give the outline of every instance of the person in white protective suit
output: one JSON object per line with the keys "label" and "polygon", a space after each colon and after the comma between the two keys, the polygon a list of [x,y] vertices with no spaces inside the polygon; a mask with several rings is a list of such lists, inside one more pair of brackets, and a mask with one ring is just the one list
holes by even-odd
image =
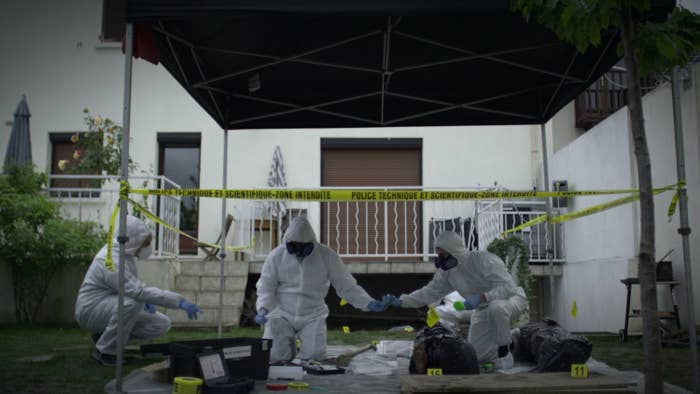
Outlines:
{"label": "person in white protective suit", "polygon": [[496,369],[506,369],[512,367],[513,359],[509,349],[511,341],[510,322],[520,316],[527,309],[527,300],[523,289],[516,286],[504,263],[497,255],[484,251],[467,251],[460,236],[453,231],[445,231],[438,236],[435,242],[435,251],[438,255],[435,265],[439,268],[432,279],[426,286],[411,293],[401,295],[398,299],[390,295],[384,297],[390,305],[408,308],[415,308],[437,302],[452,291],[456,291],[464,298],[465,309],[473,310],[468,337],[468,342],[474,346],[479,363],[494,362]]}
{"label": "person in white protective suit", "polygon": [[[144,222],[132,216],[127,216],[127,236],[125,262],[123,323],[124,331],[124,344],[137,340],[150,340],[164,335],[170,329],[170,318],[156,310],[156,306],[184,309],[190,319],[196,319],[201,310],[198,306],[188,301],[181,294],[148,286],[139,279],[136,264],[137,259],[146,259],[152,252],[152,234]],[[102,248],[94,258],[86,274],[79,291],[75,308],[75,318],[81,327],[91,333],[97,349],[91,356],[102,365],[116,365],[117,331],[118,321],[117,317],[119,278],[118,272],[119,264],[119,245],[115,236],[112,254],[116,269],[112,272],[106,267],[107,245]]]}
{"label": "person in white protective suit", "polygon": [[359,309],[365,311],[381,312],[387,308],[387,304],[370,297],[364,289],[360,287],[336,252],[317,241],[311,225],[304,215],[293,218],[283,238],[283,244],[275,248],[265,260],[260,277],[257,283],[256,322],[264,325],[263,338],[272,339],[270,363],[285,363],[293,360],[296,352],[296,338],[301,339],[301,346],[296,357],[302,361],[323,361],[326,356],[327,337],[326,318],[329,312],[324,300],[331,284],[340,297]]}

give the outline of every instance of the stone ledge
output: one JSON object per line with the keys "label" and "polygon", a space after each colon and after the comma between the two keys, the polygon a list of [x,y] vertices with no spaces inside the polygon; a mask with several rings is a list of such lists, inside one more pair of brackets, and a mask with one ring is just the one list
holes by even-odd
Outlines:
{"label": "stone ledge", "polygon": [[[197,294],[197,303],[200,307],[205,308],[217,308],[219,304],[219,292],[206,292],[202,291]],[[223,295],[223,302],[224,306],[238,306],[242,305],[243,301],[243,291],[225,291]]]}
{"label": "stone ledge", "polygon": [[549,265],[532,265],[532,263],[529,267],[532,275],[537,277],[548,276],[551,274],[558,277],[562,276],[562,265],[556,264],[550,269]]}
{"label": "stone ledge", "polygon": [[[186,313],[182,310],[168,309],[165,313],[171,320],[171,325],[177,327],[214,327],[218,325],[218,312],[216,308],[202,308],[204,312],[199,315],[197,320],[189,320]],[[233,308],[224,306],[222,322],[224,326],[237,326],[240,321],[241,308]]]}
{"label": "stone ledge", "polygon": [[175,279],[175,291],[185,290],[196,291],[200,290],[200,277],[192,275],[178,275]]}
{"label": "stone ledge", "polygon": [[[247,276],[242,276],[240,277],[225,277],[225,291],[244,291],[246,287],[247,281]],[[217,291],[220,287],[220,278],[216,276],[209,277],[204,275],[201,279],[200,288],[197,290],[206,291]]]}

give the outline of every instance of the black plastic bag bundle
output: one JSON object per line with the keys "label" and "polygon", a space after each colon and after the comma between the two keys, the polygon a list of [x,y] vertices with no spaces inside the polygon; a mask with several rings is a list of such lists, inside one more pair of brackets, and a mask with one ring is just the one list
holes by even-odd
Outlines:
{"label": "black plastic bag bundle", "polygon": [[592,345],[585,336],[572,334],[559,326],[557,322],[547,318],[544,322],[530,323],[519,329],[519,334],[513,334],[513,354],[516,361],[537,362],[536,372],[563,372],[570,371],[571,365],[585,363],[591,355]]}
{"label": "black plastic bag bundle", "polygon": [[453,330],[439,323],[432,327],[425,327],[417,333],[409,368],[410,374],[426,374],[428,369],[437,368],[442,369],[442,374],[479,374],[479,367],[475,349],[463,338]]}

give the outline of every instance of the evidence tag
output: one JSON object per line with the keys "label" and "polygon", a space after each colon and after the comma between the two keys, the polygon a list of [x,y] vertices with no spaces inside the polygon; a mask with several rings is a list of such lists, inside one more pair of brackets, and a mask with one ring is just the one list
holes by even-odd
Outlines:
{"label": "evidence tag", "polygon": [[438,313],[435,308],[431,305],[430,304],[427,316],[426,322],[429,327],[432,327],[439,322],[440,317]]}
{"label": "evidence tag", "polygon": [[589,374],[588,366],[585,364],[572,364],[571,367],[571,377],[576,378],[588,378]]}
{"label": "evidence tag", "polygon": [[427,369],[427,375],[432,376],[441,376],[443,375],[443,371],[442,368],[431,368]]}

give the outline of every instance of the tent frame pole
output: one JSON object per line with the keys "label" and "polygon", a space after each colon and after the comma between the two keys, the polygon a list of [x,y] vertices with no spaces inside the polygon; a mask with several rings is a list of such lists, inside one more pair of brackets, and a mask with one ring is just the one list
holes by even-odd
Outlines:
{"label": "tent frame pole", "polygon": [[[127,220],[127,200],[121,196],[119,203],[119,232],[118,236],[119,250],[118,279],[119,280],[117,314],[117,337],[116,360],[116,393],[122,393],[124,337],[126,333],[124,331],[125,265],[126,242],[128,241],[126,224]],[[121,168],[120,168],[122,184],[128,184],[129,170],[128,164],[129,156],[130,124],[133,44],[133,23],[127,23],[125,37],[125,59],[123,101],[122,136]]]}
{"label": "tent frame pole", "polygon": [[[550,307],[550,314],[553,318],[555,311],[554,288],[554,264],[553,260],[554,250],[554,226],[551,222],[552,209],[551,206],[551,197],[547,197],[545,200],[545,206],[547,218],[546,225],[546,230],[545,234],[549,234],[549,237],[545,236],[546,249],[549,271]],[[541,123],[541,134],[542,152],[543,170],[544,192],[550,192],[548,155],[547,148],[545,123]]]}
{"label": "tent frame pole", "polygon": [[[227,199],[222,197],[221,208],[221,241],[219,258],[220,260],[220,272],[219,295],[219,302],[217,316],[218,324],[218,328],[217,332],[218,338],[222,338],[223,327],[223,299],[225,288],[225,269],[226,247],[226,219]],[[225,127],[223,135],[223,166],[222,187],[223,191],[227,189],[228,150],[228,131]]]}
{"label": "tent frame pole", "polygon": [[[694,393],[700,394],[700,369],[698,365],[698,356],[695,311],[693,289],[693,280],[690,256],[689,236],[691,232],[688,215],[687,192],[685,187],[679,189],[679,207],[680,225],[678,232],[682,238],[682,245],[686,302],[690,347],[691,367],[693,378],[692,387]],[[672,72],[672,100],[676,155],[677,178],[679,182],[685,180],[686,174],[685,168],[684,141],[682,120],[681,97],[679,82],[679,67],[675,66]]]}

